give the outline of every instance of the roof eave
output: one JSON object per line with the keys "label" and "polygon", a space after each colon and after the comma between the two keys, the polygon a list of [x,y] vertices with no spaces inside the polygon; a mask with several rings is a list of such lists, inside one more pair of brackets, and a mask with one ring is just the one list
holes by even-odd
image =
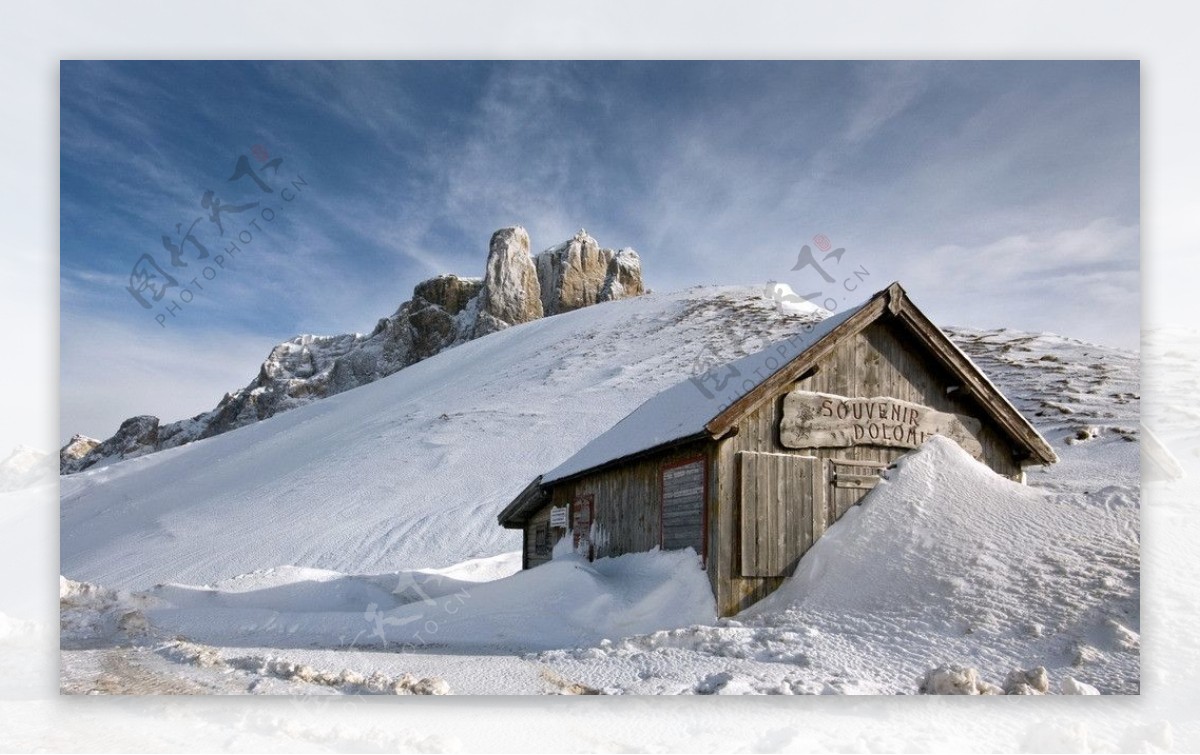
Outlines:
{"label": "roof eave", "polygon": [[1059,460],[1055,451],[1030,422],[952,340],[917,308],[900,288],[901,297],[895,313],[943,363],[947,364],[965,384],[971,397],[980,404],[1016,445],[1028,453],[1026,463],[1054,464]]}
{"label": "roof eave", "polygon": [[525,527],[532,510],[544,503],[544,492],[541,487],[542,477],[540,474],[516,496],[497,516],[498,522],[504,528],[513,529]]}
{"label": "roof eave", "polygon": [[673,440],[584,469],[567,476],[546,481],[540,475],[522,490],[500,513],[497,518],[500,525],[505,528],[516,529],[526,526],[530,515],[548,501],[548,490],[558,485],[632,461],[658,454],[673,448],[700,441],[714,439],[707,431],[696,433]]}
{"label": "roof eave", "polygon": [[550,487],[578,479],[582,477],[633,461],[656,455],[673,448],[704,440],[713,440],[714,436],[706,430],[702,431],[658,444],[649,448],[619,457],[587,468],[563,477],[545,481],[544,486]]}
{"label": "roof eave", "polygon": [[887,305],[887,294],[891,291],[891,287],[877,293],[856,312],[813,343],[801,350],[795,357],[732,404],[706,424],[706,430],[714,437],[721,437],[729,433],[740,420],[773,396],[785,386],[794,381],[810,369],[845,337],[864,328],[879,317]]}

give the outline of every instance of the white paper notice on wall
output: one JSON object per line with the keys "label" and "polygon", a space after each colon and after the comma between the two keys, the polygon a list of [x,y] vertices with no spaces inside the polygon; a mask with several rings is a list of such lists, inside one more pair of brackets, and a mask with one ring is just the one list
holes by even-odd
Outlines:
{"label": "white paper notice on wall", "polygon": [[551,508],[549,524],[553,528],[566,528],[568,525],[568,509],[564,507]]}
{"label": "white paper notice on wall", "polygon": [[974,418],[935,410],[922,405],[889,397],[860,398],[805,391],[794,391],[784,396],[783,417],[780,423],[780,442],[784,447],[801,449],[829,447],[880,446],[915,448],[931,435],[942,435],[955,441],[978,460],[983,458],[983,450],[977,438],[982,424]]}

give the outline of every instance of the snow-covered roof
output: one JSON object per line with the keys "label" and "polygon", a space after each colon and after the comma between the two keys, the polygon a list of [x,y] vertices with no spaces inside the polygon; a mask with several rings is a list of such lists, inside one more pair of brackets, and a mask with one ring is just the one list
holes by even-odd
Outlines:
{"label": "snow-covered roof", "polygon": [[549,485],[650,452],[690,441],[723,437],[758,399],[781,387],[789,372],[793,380],[805,366],[802,356],[830,337],[840,338],[887,314],[928,347],[931,358],[942,361],[964,383],[963,387],[1030,458],[1046,464],[1058,460],[1052,448],[977,366],[911,303],[900,284],[894,283],[862,303],[815,322],[810,319],[790,338],[775,342],[760,351],[686,379],[650,398],[627,416],[555,468],[536,479],[497,516],[503,527],[520,526],[523,517],[545,502]]}
{"label": "snow-covered roof", "polygon": [[542,476],[542,484],[548,484],[641,452],[704,434],[706,425],[719,414],[863,307],[866,302],[820,320],[808,320],[792,337],[772,343],[760,351],[715,367],[700,375],[687,378],[650,398],[614,426],[594,439],[557,467]]}

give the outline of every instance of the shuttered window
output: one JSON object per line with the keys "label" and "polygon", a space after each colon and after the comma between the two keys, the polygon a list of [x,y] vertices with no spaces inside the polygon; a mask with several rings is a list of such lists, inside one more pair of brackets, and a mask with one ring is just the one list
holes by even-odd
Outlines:
{"label": "shuttered window", "polygon": [[826,529],[826,489],[823,462],[815,457],[786,454],[740,452],[738,456],[740,467],[741,545],[742,577],[789,577],[800,558]]}
{"label": "shuttered window", "polygon": [[704,458],[697,458],[662,466],[661,472],[661,527],[660,544],[664,551],[692,547],[702,559],[706,557],[706,525],[705,508],[707,479]]}

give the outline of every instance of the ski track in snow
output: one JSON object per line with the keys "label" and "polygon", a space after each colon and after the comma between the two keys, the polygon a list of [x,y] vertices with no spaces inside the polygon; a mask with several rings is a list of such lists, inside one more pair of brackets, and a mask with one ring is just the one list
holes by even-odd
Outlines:
{"label": "ski track in snow", "polygon": [[[935,548],[949,534],[939,520],[895,534],[873,532],[857,562],[865,579],[891,574],[892,584],[913,590],[902,600],[856,603],[854,584],[812,582],[804,599],[783,590],[737,618],[713,621],[691,578],[672,577],[666,553],[602,568],[645,577],[622,582],[568,561],[518,576],[530,598],[514,609],[506,576],[519,569],[520,532],[499,529],[494,516],[531,478],[559,464],[650,396],[695,371],[698,360],[732,360],[791,334],[797,322],[745,287],[639,297],[540,320],[465,344],[373,383],[211,439],[62,478],[62,574],[109,588],[103,601],[64,599],[63,690],[71,692],[176,691],[328,694],[346,690],[261,671],[272,658],[320,670],[444,679],[453,693],[902,693],[915,691],[917,676],[946,661],[975,666],[994,684],[1010,669],[1046,665],[1056,687],[1067,674],[1111,694],[1137,692],[1139,615],[1139,393],[1137,355],[1047,334],[950,328],[951,336],[1052,443],[1062,462],[1030,473],[1027,494],[1044,496],[1037,516],[1026,521],[995,507],[964,507],[963,537]],[[870,530],[866,505],[855,509],[817,544],[833,555],[840,531]],[[223,663],[207,667],[167,649],[179,634],[210,649]],[[405,648],[386,642],[437,621],[435,636]],[[892,549],[894,571],[871,572],[870,548]],[[560,607],[571,616],[536,616],[544,604]],[[465,607],[445,614],[457,594]]]}

